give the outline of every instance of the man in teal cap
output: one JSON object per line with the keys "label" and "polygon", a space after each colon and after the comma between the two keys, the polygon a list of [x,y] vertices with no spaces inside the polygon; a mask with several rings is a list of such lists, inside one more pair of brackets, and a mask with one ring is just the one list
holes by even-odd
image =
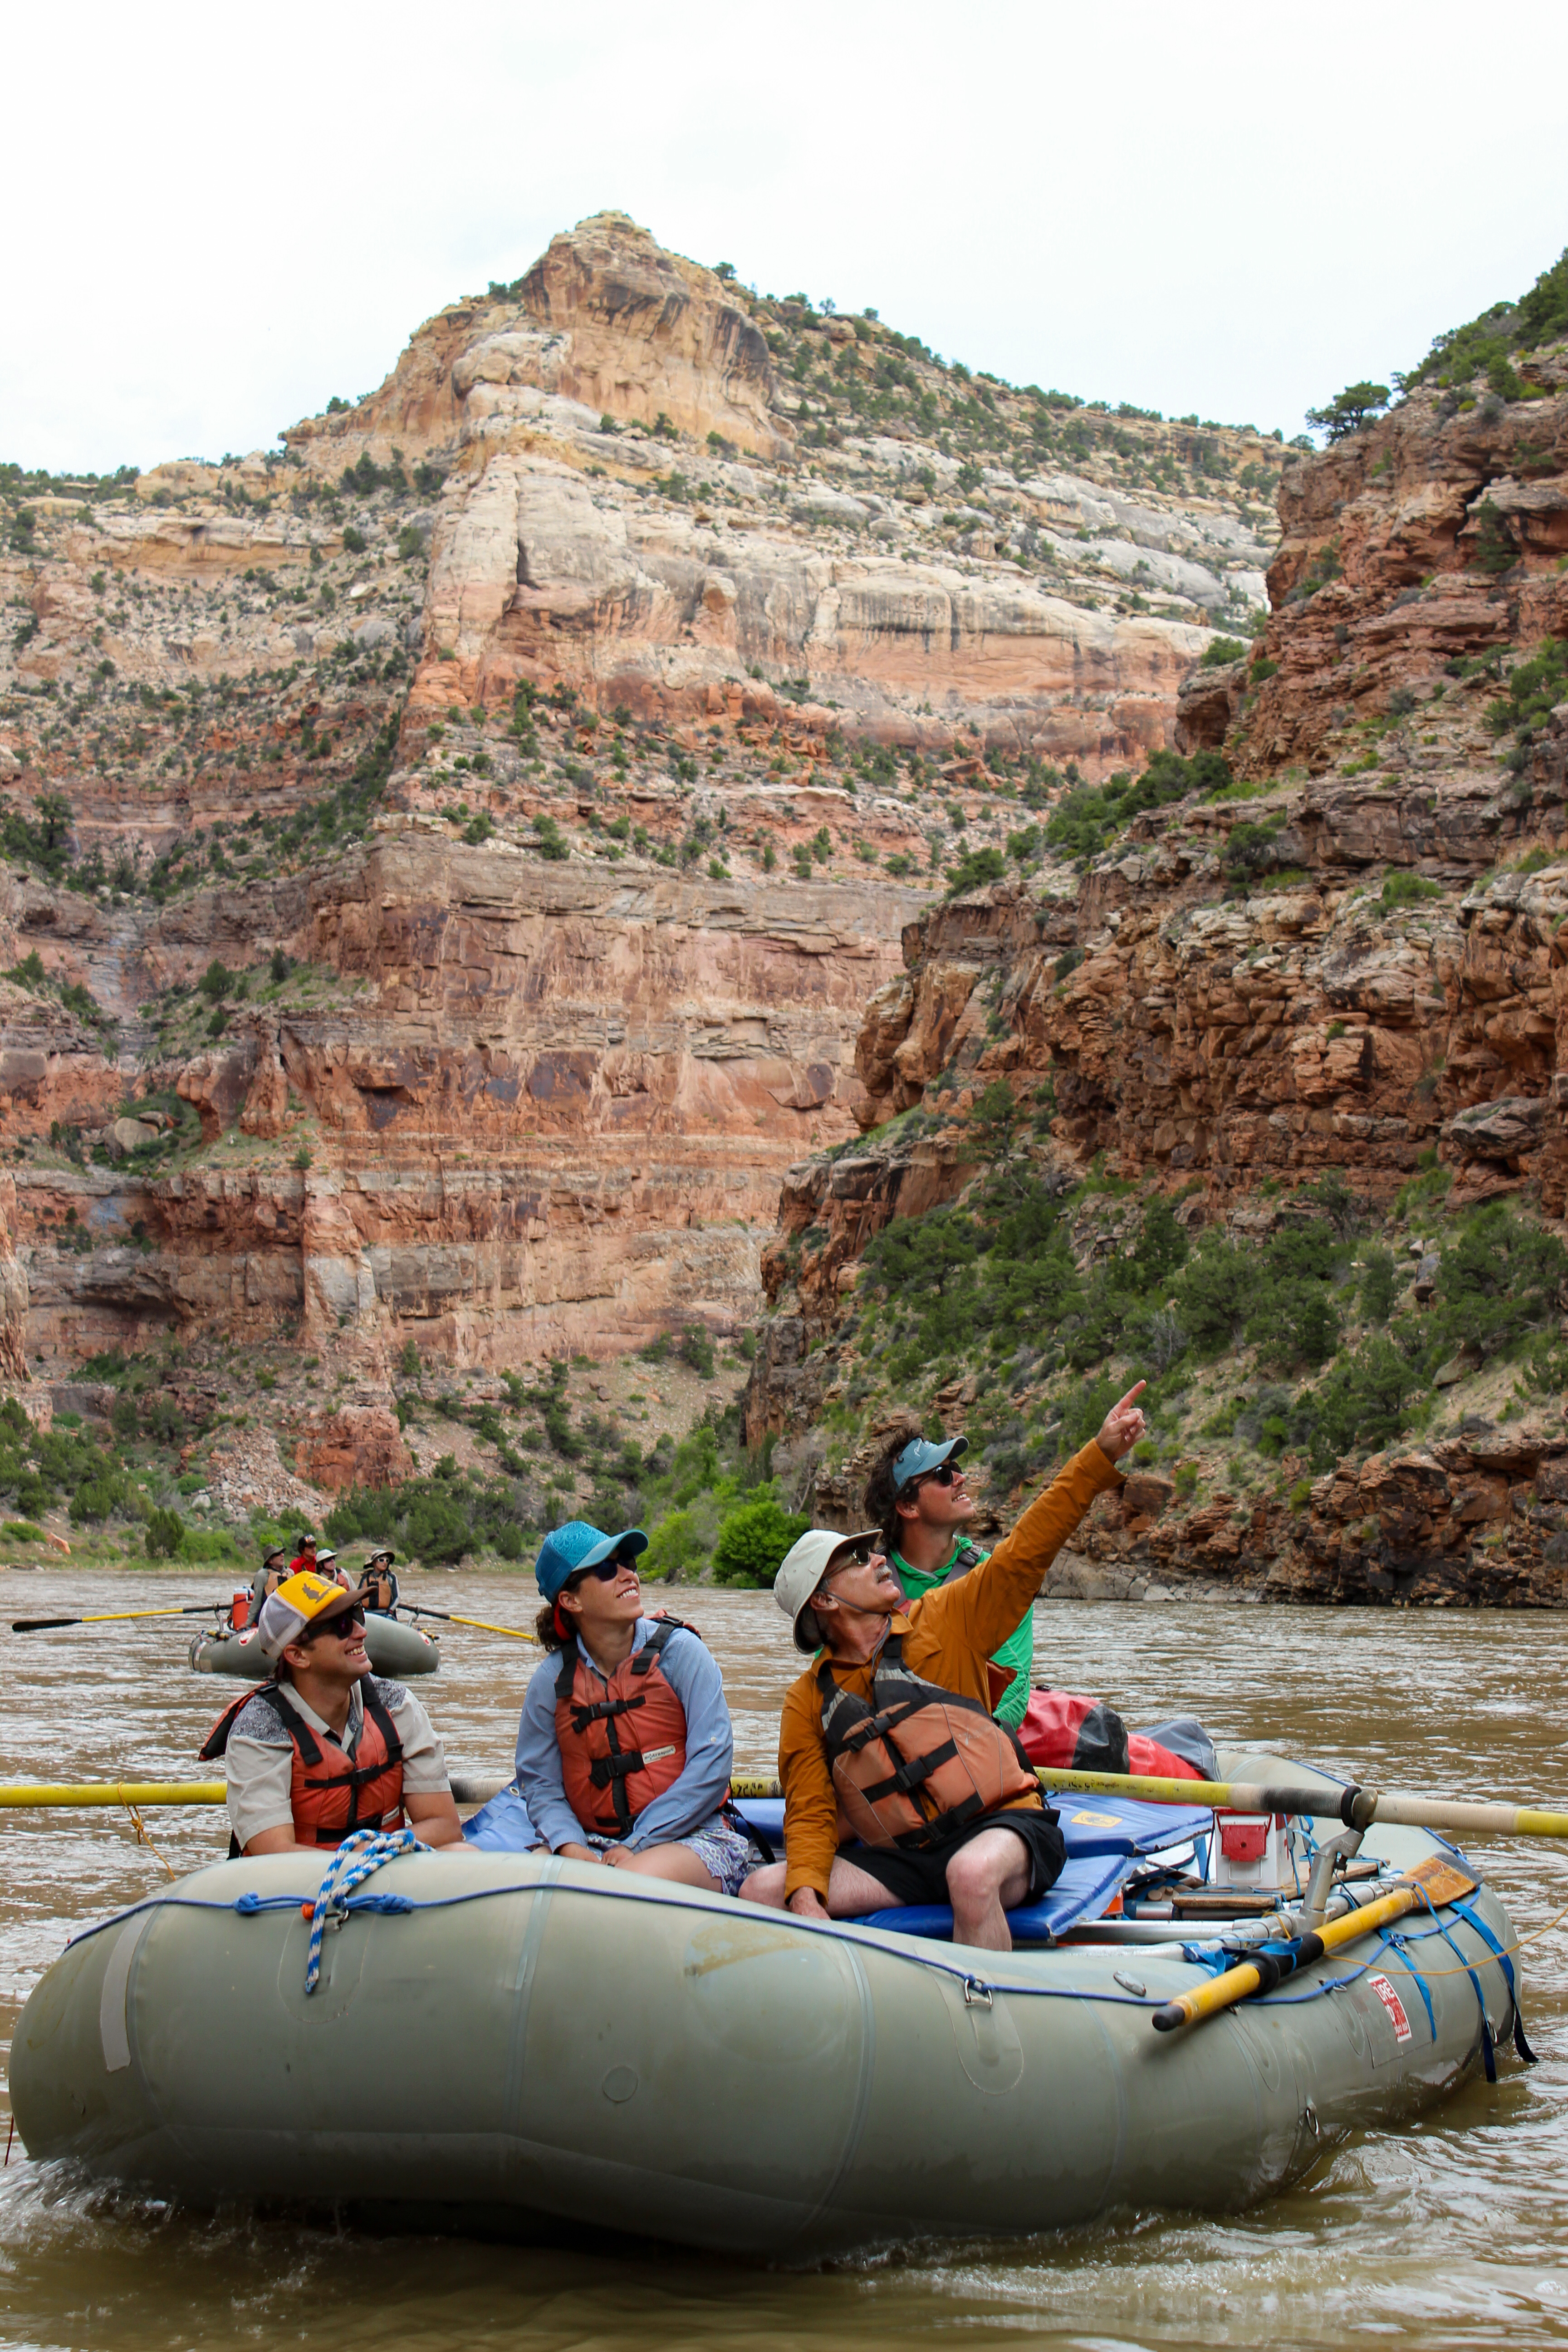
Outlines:
{"label": "man in teal cap", "polygon": [[[989,1556],[963,1533],[977,1507],[966,1489],[959,1458],[968,1448],[965,1437],[931,1442],[918,1434],[892,1439],[873,1467],[865,1488],[865,1517],[879,1525],[889,1562],[910,1601],[968,1573]],[[1011,1680],[992,1704],[996,1719],[1011,1729],[1021,1722],[1029,1701],[1033,1659],[1032,1608],[992,1657],[993,1665]]]}

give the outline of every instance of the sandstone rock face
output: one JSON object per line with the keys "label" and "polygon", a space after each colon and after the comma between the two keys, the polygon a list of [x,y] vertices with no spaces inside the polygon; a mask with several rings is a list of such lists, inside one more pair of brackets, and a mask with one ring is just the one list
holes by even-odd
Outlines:
{"label": "sandstone rock face", "polygon": [[[1262,776],[1294,760],[1318,772],[1331,762],[1355,719],[1383,709],[1400,689],[1424,700],[1444,683],[1448,662],[1568,633],[1568,584],[1559,568],[1568,537],[1568,364],[1545,360],[1537,373],[1556,387],[1547,398],[1459,409],[1452,396],[1420,388],[1387,417],[1284,473],[1279,499],[1283,538],[1268,576],[1273,607],[1266,650],[1279,670],[1262,683],[1235,737],[1234,751],[1245,773]],[[1483,522],[1489,524],[1489,570],[1478,569]]]}
{"label": "sandstone rock face", "polygon": [[1120,1580],[1155,1580],[1178,1598],[1226,1595],[1356,1604],[1568,1608],[1568,1437],[1545,1426],[1521,1423],[1513,1428],[1477,1430],[1428,1448],[1373,1454],[1316,1480],[1305,1506],[1252,1505],[1226,1494],[1186,1514],[1167,1503],[1158,1515],[1141,1508],[1131,1480],[1119,1496],[1100,1501],[1074,1539],[1079,1554]]}
{"label": "sandstone rock face", "polygon": [[[780,1174],[806,1144],[851,1135],[862,1092],[850,1059],[862,1007],[895,961],[859,894],[836,884],[707,882],[631,859],[613,867],[538,864],[502,844],[468,848],[405,830],[316,879],[293,945],[343,977],[353,995],[334,1011],[275,1017],[243,1010],[223,1039],[184,1065],[175,1085],[226,1161],[232,1138],[315,1137],[309,1171],[244,1161],[180,1175],[24,1175],[34,1281],[31,1331],[52,1356],[141,1341],[169,1323],[213,1322],[258,1338],[298,1323],[311,1345],[351,1345],[379,1360],[412,1328],[424,1347],[477,1364],[635,1345],[693,1314],[731,1329],[750,1318]],[[48,1237],[68,1204],[95,1235],[87,1256]],[[116,1142],[128,1150],[156,1130],[128,1118]],[[215,934],[187,908],[182,924],[206,947]]]}
{"label": "sandstone rock face", "polygon": [[26,1343],[29,1294],[26,1272],[15,1251],[17,1204],[15,1179],[0,1175],[0,1378],[23,1383],[26,1381]]}
{"label": "sandstone rock face", "polygon": [[414,1474],[415,1463],[402,1438],[395,1411],[384,1402],[355,1402],[318,1418],[300,1434],[296,1455],[297,1474],[310,1486],[326,1493],[338,1493],[358,1486],[395,1486]]}
{"label": "sandstone rock face", "polygon": [[[818,435],[808,458],[798,427],[822,403],[787,394],[774,358],[797,306],[763,303],[664,250],[625,215],[606,213],[558,237],[517,287],[450,307],[418,331],[382,389],[347,413],[302,424],[285,437],[313,473],[421,453],[452,467],[436,530],[415,711],[509,698],[516,681],[567,682],[599,709],[691,720],[723,709],[725,690],[749,672],[770,712],[784,673],[809,678],[818,727],[945,746],[958,730],[1100,770],[1171,740],[1177,695],[1215,614],[1259,608],[1273,530],[1232,493],[1167,502],[1068,472],[968,467],[911,432]],[[859,385],[868,373],[915,381],[902,346],[868,323],[826,320],[821,339],[836,379]],[[1272,475],[1274,444],[1237,434],[1231,463]]]}
{"label": "sandstone rock face", "polygon": [[[668,254],[623,215],[602,215],[558,239],[515,286],[450,305],[419,331],[375,395],[300,425],[276,451],[37,499],[0,552],[0,587],[26,616],[0,650],[0,797],[26,825],[50,794],[68,804],[64,843],[0,876],[0,967],[44,973],[0,985],[0,1135],[26,1152],[19,1247],[32,1280],[26,1332],[58,1371],[74,1355],[210,1322],[256,1339],[290,1330],[372,1374],[415,1326],[425,1346],[488,1363],[635,1343],[688,1314],[731,1328],[755,1305],[761,1241],[784,1171],[868,1116],[854,1041],[865,1003],[899,978],[898,944],[962,815],[968,844],[1001,848],[1018,815],[995,763],[1007,751],[1077,760],[1092,774],[1170,740],[1179,689],[1213,630],[1258,608],[1276,530],[1254,507],[1281,453],[1258,436],[1059,412],[993,380],[968,378],[872,320],[821,319]],[[911,1099],[932,1082],[967,1002],[963,950],[930,979],[897,1081]],[[898,1177],[911,1203],[957,1181],[940,1155]],[[172,1011],[215,966],[247,975],[244,990]],[[280,1000],[267,962],[311,975]]]}

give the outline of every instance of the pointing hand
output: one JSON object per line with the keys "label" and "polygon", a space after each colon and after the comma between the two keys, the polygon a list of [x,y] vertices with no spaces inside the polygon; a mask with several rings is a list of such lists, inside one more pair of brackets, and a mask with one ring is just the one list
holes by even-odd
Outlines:
{"label": "pointing hand", "polygon": [[1147,1384],[1140,1380],[1110,1412],[1098,1433],[1098,1444],[1112,1463],[1118,1463],[1144,1433],[1145,1418],[1136,1401]]}

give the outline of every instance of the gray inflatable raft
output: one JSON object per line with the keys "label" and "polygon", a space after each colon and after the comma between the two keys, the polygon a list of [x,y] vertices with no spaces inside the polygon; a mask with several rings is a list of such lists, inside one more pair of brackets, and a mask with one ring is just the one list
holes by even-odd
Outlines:
{"label": "gray inflatable raft", "polygon": [[[399,1620],[372,1612],[366,1616],[365,1643],[373,1671],[380,1676],[399,1681],[437,1672],[441,1661],[437,1638]],[[226,1675],[253,1681],[263,1680],[271,1670],[254,1643],[245,1643],[236,1633],[218,1631],[196,1635],[189,1646],[190,1667],[198,1672]]]}
{"label": "gray inflatable raft", "polygon": [[[342,2201],[353,2189],[415,2227],[550,2229],[562,2221],[751,2256],[802,2260],[930,2236],[1021,2234],[1080,2222],[1114,2206],[1239,2207],[1302,2173],[1337,2134],[1396,2119],[1457,2085],[1513,2027],[1512,1983],[1483,1933],[1451,1911],[1408,1922],[1409,1941],[1352,1945],[1230,2013],[1171,2035],[1152,2030],[1152,2009],[1208,1977],[1178,1942],[1130,1944],[1133,1924],[1106,1920],[1060,1947],[996,1955],[864,1926],[829,1927],[557,1858],[463,1851],[399,1857],[374,1874],[324,1943],[320,1985],[306,1994],[309,1926],[299,1906],[316,1894],[322,1865],[300,1853],[216,1864],[79,1937],[35,1988],[16,2030],[10,2080],[17,2129],[33,2158],[70,2159],[89,2177],[209,2207],[218,2199]],[[1421,1832],[1372,1831],[1363,1850],[1404,1871],[1439,1848]],[[1468,1906],[1500,1946],[1515,1941],[1506,1913],[1484,1886]],[[1263,1780],[1276,1759],[1229,1765]]]}

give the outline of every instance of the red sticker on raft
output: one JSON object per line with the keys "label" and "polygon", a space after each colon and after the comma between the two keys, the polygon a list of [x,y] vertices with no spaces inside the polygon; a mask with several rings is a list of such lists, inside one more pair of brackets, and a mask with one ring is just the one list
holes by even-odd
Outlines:
{"label": "red sticker on raft", "polygon": [[1407,2015],[1399,1995],[1390,1980],[1384,1975],[1373,1975],[1367,1979],[1368,1986],[1384,2006],[1393,2024],[1397,2042],[1403,2044],[1411,2038],[1411,2028]]}

